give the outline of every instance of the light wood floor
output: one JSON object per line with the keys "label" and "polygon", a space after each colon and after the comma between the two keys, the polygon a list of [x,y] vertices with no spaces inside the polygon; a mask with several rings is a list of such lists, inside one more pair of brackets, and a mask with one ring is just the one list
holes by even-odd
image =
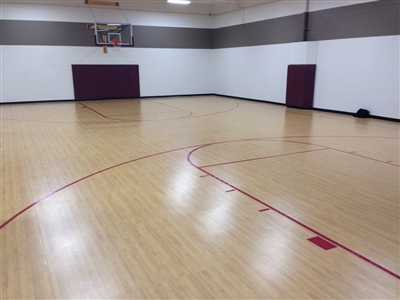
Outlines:
{"label": "light wood floor", "polygon": [[[351,116],[314,111],[290,109],[278,105],[213,96],[124,100],[1,105],[1,299],[164,299],[399,299],[399,243],[399,123],[373,119],[357,119]],[[319,237],[335,248],[326,250],[307,239]]]}

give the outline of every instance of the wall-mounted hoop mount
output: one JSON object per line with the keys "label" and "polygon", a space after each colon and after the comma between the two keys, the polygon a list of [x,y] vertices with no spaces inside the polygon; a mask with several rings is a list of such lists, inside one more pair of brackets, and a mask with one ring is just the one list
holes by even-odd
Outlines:
{"label": "wall-mounted hoop mount", "polygon": [[128,47],[133,47],[132,23],[99,22],[95,22],[97,23],[86,24],[86,29],[91,29],[95,31],[95,44],[99,46]]}

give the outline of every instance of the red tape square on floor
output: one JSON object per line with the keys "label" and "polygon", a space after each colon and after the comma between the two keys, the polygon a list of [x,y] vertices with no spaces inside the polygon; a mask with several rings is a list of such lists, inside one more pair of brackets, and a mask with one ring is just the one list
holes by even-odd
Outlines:
{"label": "red tape square on floor", "polygon": [[325,250],[329,250],[337,247],[333,244],[325,240],[318,236],[315,237],[311,238],[308,239],[308,240],[318,246]]}

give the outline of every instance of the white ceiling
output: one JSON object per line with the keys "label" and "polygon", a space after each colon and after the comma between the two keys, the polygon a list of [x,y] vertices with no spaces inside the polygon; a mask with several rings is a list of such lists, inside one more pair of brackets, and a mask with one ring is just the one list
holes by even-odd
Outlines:
{"label": "white ceiling", "polygon": [[[150,11],[160,12],[183,13],[207,15],[217,15],[231,12],[268,3],[277,1],[279,0],[190,0],[193,2],[188,5],[180,5],[167,3],[167,0],[118,0],[121,9],[131,10]],[[85,0],[3,0],[2,3],[40,4],[43,5],[85,6]],[[112,0],[97,0],[100,1],[114,1]],[[108,9],[115,9],[113,6]]]}

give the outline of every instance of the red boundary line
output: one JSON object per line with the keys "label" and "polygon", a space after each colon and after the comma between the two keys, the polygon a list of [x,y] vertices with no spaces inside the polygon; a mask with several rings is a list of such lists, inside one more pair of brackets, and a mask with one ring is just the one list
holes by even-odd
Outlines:
{"label": "red boundary line", "polygon": [[118,164],[109,167],[90,174],[81,178],[61,187],[61,188],[55,190],[39,199],[23,209],[17,213],[0,225],[0,230],[2,229],[19,216],[23,213],[37,204],[45,200],[55,194],[71,186],[84,180],[104,172],[124,165],[137,161],[156,156],[165,154],[182,150],[187,149],[194,148],[193,147],[184,147],[165,151],[149,155],[134,159]]}
{"label": "red boundary line", "polygon": [[[288,219],[302,227],[335,245],[340,248],[361,259],[373,266],[400,280],[400,275],[395,273],[351,249],[333,240],[314,229],[297,220],[285,213],[266,203],[252,195],[205,170],[201,167],[194,164],[191,159],[192,154],[198,150],[203,148],[217,144],[229,143],[242,141],[263,140],[267,141],[268,140],[272,141],[278,137],[273,138],[261,138],[237,140],[221,142],[217,142],[208,144],[184,147],[174,149],[152,154],[120,163],[88,175],[72,182],[50,193],[29,205],[20,211],[2,224],[0,226],[0,230],[2,229],[11,222],[23,213],[53,195],[81,181],[114,168],[144,159],[164,154],[178,151],[186,149],[194,148],[196,149],[191,150],[187,156],[187,160],[192,166],[206,174],[236,190],[237,191],[272,210]],[[292,141],[285,141],[290,142],[312,145],[323,147],[325,146],[302,142]],[[328,147],[326,148],[347,154],[351,154],[351,153]],[[367,157],[361,156],[360,157],[384,163],[386,162]],[[292,138],[302,138],[293,136]],[[291,138],[289,137],[279,137],[282,138]],[[395,164],[387,164],[391,166]]]}
{"label": "red boundary line", "polygon": [[[322,149],[304,150],[306,151],[293,152],[275,155],[268,156],[255,158],[249,159],[245,159],[236,161],[232,161],[221,163],[209,165],[201,166],[201,168],[205,168],[219,166],[223,165],[232,164],[236,163],[253,161],[257,160],[261,160],[269,158],[273,158],[277,157],[294,155],[312,152],[326,150],[330,149],[328,148],[320,148]],[[287,142],[289,141],[284,141]]]}
{"label": "red boundary line", "polygon": [[217,180],[225,184],[234,189],[253,200],[263,205],[279,214],[311,232],[326,240],[331,243],[355,256],[363,260],[371,265],[400,280],[400,275],[397,274],[384,267],[351,249],[345,246],[338,242],[331,239],[323,234],[303,223],[299,221],[285,213],[266,203],[252,195],[237,187],[233,185],[213,174],[205,170],[201,167],[196,165],[192,162],[191,157],[194,152],[198,150],[212,145],[208,144],[196,148],[189,152],[187,156],[187,160],[192,166],[205,173]]}
{"label": "red boundary line", "polygon": [[130,121],[128,120],[121,119],[109,117],[92,108],[81,102],[77,102],[85,108],[92,111],[93,112],[99,115],[104,118],[112,120],[125,121]]}
{"label": "red boundary line", "polygon": [[[234,107],[226,110],[217,112],[200,115],[193,116],[193,112],[187,111],[189,114],[181,117],[175,118],[158,119],[136,120],[126,119],[112,118],[101,113],[97,111],[85,104],[81,102],[76,102],[83,106],[83,107],[88,109],[99,115],[104,118],[117,121],[132,122],[144,122],[170,120],[175,120],[187,118],[189,117],[192,118],[207,116],[220,114],[228,112],[234,110],[240,106],[237,102]],[[1,117],[0,120],[6,120],[19,122],[20,121],[26,122],[41,123],[72,124],[70,123],[86,124],[90,124],[105,123],[98,121],[55,121],[33,120],[25,120],[9,118],[5,118]],[[186,110],[179,108],[171,106],[170,107],[184,111]],[[160,114],[169,113],[173,113],[172,111],[170,112],[157,112]],[[115,116],[125,116],[123,115],[112,115]],[[160,103],[154,103],[166,105],[164,103]],[[156,114],[158,113],[153,113]]]}

